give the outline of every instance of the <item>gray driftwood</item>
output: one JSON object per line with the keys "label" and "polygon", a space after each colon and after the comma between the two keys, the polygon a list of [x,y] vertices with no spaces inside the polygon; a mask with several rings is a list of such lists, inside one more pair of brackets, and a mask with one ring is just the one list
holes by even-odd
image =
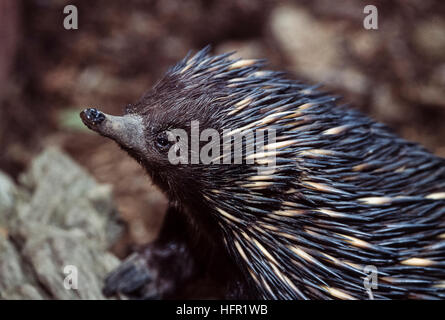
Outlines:
{"label": "gray driftwood", "polygon": [[[117,266],[119,262],[108,250],[119,234],[120,229],[117,219],[117,214],[112,201],[111,186],[99,184],[84,170],[66,155],[57,149],[49,148],[36,158],[27,172],[21,176],[17,185],[6,175],[0,171],[0,298],[5,299],[104,299],[101,291],[105,275]],[[68,265],[75,266],[78,271],[78,289],[66,289],[64,285],[65,274],[63,269]]]}

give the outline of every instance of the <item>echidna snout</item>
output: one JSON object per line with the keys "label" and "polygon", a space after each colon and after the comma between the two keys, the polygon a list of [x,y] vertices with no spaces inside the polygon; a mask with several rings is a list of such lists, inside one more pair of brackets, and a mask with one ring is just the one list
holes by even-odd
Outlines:
{"label": "echidna snout", "polygon": [[145,150],[143,133],[144,129],[141,117],[134,115],[115,116],[103,113],[95,108],[87,108],[80,113],[80,116],[84,124],[90,129],[104,136],[114,140],[124,148],[128,148],[140,152],[144,152]]}

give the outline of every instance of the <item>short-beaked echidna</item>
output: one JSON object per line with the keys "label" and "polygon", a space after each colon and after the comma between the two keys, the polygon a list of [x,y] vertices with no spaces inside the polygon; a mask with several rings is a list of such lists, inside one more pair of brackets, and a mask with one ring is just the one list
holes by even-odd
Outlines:
{"label": "short-beaked echidna", "polygon": [[[445,298],[445,160],[430,153],[420,146],[400,138],[381,124],[348,107],[337,104],[337,98],[318,92],[316,88],[287,78],[283,73],[260,70],[265,61],[259,60],[231,59],[229,54],[211,56],[206,48],[192,56],[188,56],[167,72],[164,78],[136,103],[127,106],[123,116],[111,116],[90,108],[81,112],[81,118],[89,128],[114,140],[143,166],[156,184],[165,191],[172,203],[186,213],[197,230],[216,242],[221,241],[242,277],[239,285],[244,286],[246,296],[269,299],[355,299],[367,299],[371,295],[364,283],[367,265],[377,270],[378,288],[372,290],[373,298]],[[255,143],[247,140],[243,146],[243,160],[254,159],[254,163],[226,164],[211,163],[173,164],[168,158],[168,152],[177,141],[170,141],[170,131],[181,128],[191,135],[192,121],[199,121],[199,130],[216,129],[222,136],[244,130],[274,130],[277,139],[252,156],[246,153],[246,145]],[[273,167],[260,170],[271,155],[275,160]]]}

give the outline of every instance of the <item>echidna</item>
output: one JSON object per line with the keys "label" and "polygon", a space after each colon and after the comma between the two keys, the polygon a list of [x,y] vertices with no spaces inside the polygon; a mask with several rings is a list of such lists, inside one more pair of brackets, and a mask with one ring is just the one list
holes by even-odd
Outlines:
{"label": "echidna", "polygon": [[[370,291],[364,284],[367,265],[377,270],[377,288],[372,291],[375,299],[402,298],[445,298],[445,160],[430,153],[420,146],[398,137],[385,126],[350,108],[337,104],[337,98],[320,92],[316,88],[287,78],[285,73],[261,70],[264,60],[231,59],[230,54],[211,56],[208,47],[193,55],[189,55],[166,73],[165,77],[137,102],[126,107],[124,116],[111,116],[90,108],[81,113],[82,120],[91,129],[114,140],[143,166],[156,184],[165,191],[173,204],[188,216],[196,229],[217,243],[222,242],[242,280],[237,282],[245,296],[268,299],[368,299]],[[199,130],[216,129],[222,139],[242,130],[275,131],[276,138],[273,142],[266,140],[263,150],[250,155],[245,147],[256,143],[252,140],[244,139],[242,163],[221,164],[214,148],[211,163],[170,163],[168,153],[177,154],[180,141],[171,134],[176,129],[184,129],[191,141],[192,121],[199,121]],[[274,165],[269,167],[266,159],[274,157]],[[229,158],[234,159],[234,148],[229,148]],[[186,156],[191,159],[194,151],[189,148]],[[208,136],[199,146],[211,140]]]}

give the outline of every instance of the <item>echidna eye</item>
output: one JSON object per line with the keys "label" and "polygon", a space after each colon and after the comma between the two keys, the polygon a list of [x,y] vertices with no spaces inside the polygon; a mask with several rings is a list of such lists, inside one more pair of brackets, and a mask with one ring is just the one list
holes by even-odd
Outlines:
{"label": "echidna eye", "polygon": [[156,143],[159,148],[163,150],[164,150],[169,147],[170,143],[169,139],[168,141],[168,136],[166,132],[164,131],[160,133],[159,133],[156,138]]}

